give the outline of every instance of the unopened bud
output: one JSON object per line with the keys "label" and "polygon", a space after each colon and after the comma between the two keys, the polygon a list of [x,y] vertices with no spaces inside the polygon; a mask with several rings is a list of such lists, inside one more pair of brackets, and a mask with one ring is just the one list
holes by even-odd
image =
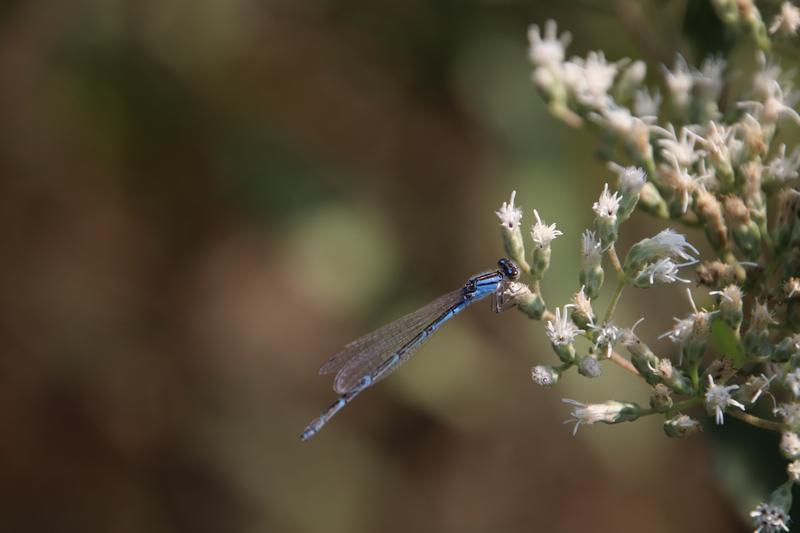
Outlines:
{"label": "unopened bud", "polygon": [[547,365],[538,365],[531,368],[532,381],[539,386],[550,387],[556,384],[560,378],[561,372],[558,368]]}
{"label": "unopened bud", "polygon": [[571,317],[573,322],[581,329],[586,329],[594,323],[595,317],[590,298],[585,295],[585,287],[581,287],[581,290],[573,296],[572,300]]}
{"label": "unopened bud", "polygon": [[714,248],[717,253],[721,255],[728,250],[728,231],[722,215],[722,211],[721,206],[715,195],[702,188],[695,190],[695,210],[700,218],[704,223],[705,233],[710,243]]}
{"label": "unopened bud", "polygon": [[590,355],[588,355],[582,358],[578,366],[578,372],[582,375],[589,378],[598,378],[602,373],[602,368],[598,360]]}
{"label": "unopened bud", "polygon": [[701,431],[702,431],[702,425],[696,420],[686,415],[679,415],[671,419],[666,420],[663,427],[667,436],[673,438],[680,438],[692,435]]}
{"label": "unopened bud", "polygon": [[782,435],[779,447],[782,454],[787,460],[794,460],[800,458],[800,438],[795,432],[784,432]]}
{"label": "unopened bud", "polygon": [[671,390],[666,385],[660,384],[654,385],[654,387],[650,397],[650,406],[656,411],[661,413],[666,412],[673,407],[673,400],[671,396]]}

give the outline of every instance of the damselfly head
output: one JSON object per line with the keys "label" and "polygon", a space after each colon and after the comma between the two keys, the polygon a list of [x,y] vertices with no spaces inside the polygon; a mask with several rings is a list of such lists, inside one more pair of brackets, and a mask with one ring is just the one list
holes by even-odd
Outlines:
{"label": "damselfly head", "polygon": [[516,265],[510,260],[506,258],[502,258],[498,261],[498,265],[504,276],[508,279],[513,281],[518,279],[520,274],[518,269]]}

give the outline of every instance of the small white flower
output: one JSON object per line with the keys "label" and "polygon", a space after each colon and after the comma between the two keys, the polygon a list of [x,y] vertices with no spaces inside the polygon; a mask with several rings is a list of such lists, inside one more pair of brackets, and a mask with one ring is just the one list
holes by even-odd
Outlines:
{"label": "small white flower", "polygon": [[514,202],[516,191],[512,191],[509,202],[504,202],[496,213],[501,222],[501,224],[511,230],[520,227],[522,216],[522,209],[514,205]]}
{"label": "small white flower", "polygon": [[730,142],[733,137],[732,135],[734,128],[723,125],[714,121],[710,121],[706,131],[706,137],[698,135],[693,132],[689,134],[697,137],[701,144],[707,151],[713,162],[718,165],[729,163],[731,159],[730,148]]}
{"label": "small white flower", "polygon": [[755,528],[755,533],[778,533],[782,531],[786,532],[790,531],[788,525],[790,518],[786,511],[775,505],[765,503],[761,503],[749,514],[753,519],[753,524]]}
{"label": "small white flower", "polygon": [[775,16],[768,31],[772,34],[779,32],[785,36],[791,36],[797,33],[797,30],[800,25],[800,10],[790,2],[786,1],[781,5],[781,9],[779,14]]}
{"label": "small white flower", "polygon": [[723,76],[726,65],[726,61],[720,57],[708,57],[703,62],[699,71],[693,71],[694,82],[694,86],[704,90],[707,97],[715,102],[719,98],[724,84]]}
{"label": "small white flower", "polygon": [[573,435],[577,434],[578,427],[582,424],[590,425],[597,422],[610,423],[614,423],[622,421],[625,410],[634,407],[630,404],[614,401],[609,401],[599,404],[585,404],[572,399],[562,399],[563,402],[573,406],[571,413],[572,419],[566,422],[575,422],[575,426],[573,431]]}
{"label": "small white flower", "polygon": [[775,124],[779,120],[785,116],[792,118],[795,122],[800,123],[800,115],[792,106],[796,96],[793,92],[788,95],[784,94],[784,90],[778,81],[773,81],[763,102],[757,101],[742,101],[738,103],[738,108],[752,110],[762,122],[769,124]]}
{"label": "small white flower", "polygon": [[636,86],[641,85],[645,80],[647,72],[647,65],[644,61],[639,60],[631,62],[624,71],[622,75],[625,83]]}
{"label": "small white flower", "polygon": [[585,59],[576,57],[564,63],[564,80],[579,102],[585,105],[599,109],[605,108],[608,100],[608,92],[618,71],[618,64],[607,62],[603,52],[589,52]]}
{"label": "small white flower", "polygon": [[726,386],[720,385],[716,385],[712,376],[708,375],[709,384],[705,396],[705,404],[708,415],[715,414],[716,422],[719,426],[724,423],[724,411],[729,407],[735,407],[745,411],[745,406],[732,398],[730,392],[739,389],[738,385],[732,385]]}
{"label": "small white flower", "polygon": [[528,30],[529,50],[529,58],[532,64],[539,67],[557,67],[564,61],[566,47],[571,43],[572,35],[568,32],[564,32],[559,38],[557,30],[557,25],[555,21],[551,19],[546,21],[544,30],[544,37],[542,37],[539,26],[535,25],[531,25]]}
{"label": "small white flower", "polygon": [[702,309],[698,310],[692,297],[691,290],[687,287],[686,292],[693,311],[691,315],[684,319],[673,318],[676,323],[673,329],[659,336],[659,338],[668,337],[674,342],[684,345],[693,340],[701,340],[708,335],[710,327],[710,320],[712,313]]}
{"label": "small white flower", "polygon": [[662,98],[660,93],[657,88],[652,94],[646,87],[636,91],[634,95],[633,110],[635,115],[641,118],[646,118],[657,117]]}
{"label": "small white flower", "polygon": [[691,318],[679,319],[674,317],[675,324],[672,329],[658,337],[660,339],[666,337],[668,337],[672,342],[682,344],[686,342],[690,336],[693,328],[693,321]]}
{"label": "small white flower", "polygon": [[730,284],[720,291],[712,291],[708,294],[719,296],[720,300],[719,307],[720,311],[740,311],[742,308],[742,299],[743,295],[741,290],[736,284]]}
{"label": "small white flower", "polygon": [[675,132],[674,126],[670,123],[666,123],[667,129],[657,126],[651,126],[653,132],[665,137],[656,141],[656,143],[662,150],[662,152],[666,158],[674,158],[681,167],[688,167],[694,164],[700,157],[705,155],[704,151],[695,149],[695,144],[698,138],[696,134],[686,127],[682,127],[679,134]]}
{"label": "small white flower", "polygon": [[772,93],[775,82],[780,86],[785,86],[790,83],[794,76],[792,72],[784,72],[781,67],[770,59],[768,60],[766,55],[763,51],[759,51],[756,55],[756,60],[759,68],[754,74],[752,82],[754,92],[757,97],[761,99],[765,99]]}
{"label": "small white flower", "polygon": [[786,155],[786,144],[781,144],[775,157],[767,164],[766,171],[766,179],[776,181],[785,181],[798,177],[798,169],[800,166],[800,147],[796,148],[788,158]]}
{"label": "small white flower", "polygon": [[598,217],[612,223],[616,221],[618,211],[622,197],[617,192],[611,193],[608,188],[608,184],[606,183],[603,191],[600,196],[599,200],[593,204],[593,210]]}
{"label": "small white flower", "polygon": [[783,432],[779,446],[780,450],[784,457],[791,460],[800,457],[800,438],[796,433],[788,431]]}
{"label": "small white flower", "polygon": [[[633,140],[637,132],[647,128],[646,122],[641,118],[632,115],[629,109],[615,104],[611,100],[604,106],[603,106],[599,113],[590,112],[588,117],[601,127],[608,130],[625,139]],[[647,122],[653,122],[649,117]]]}
{"label": "small white flower", "polygon": [[534,214],[537,222],[532,227],[531,235],[534,243],[540,248],[547,248],[556,237],[563,235],[561,231],[557,230],[555,223],[547,225],[541,220],[537,210],[534,210]]}
{"label": "small white flower", "polygon": [[793,482],[797,483],[800,479],[800,461],[796,460],[787,465],[787,475]]}
{"label": "small white flower", "polygon": [[800,397],[800,368],[795,370],[787,373],[784,379],[784,384],[791,392],[795,398]]}
{"label": "small white flower", "polygon": [[662,65],[662,69],[666,83],[671,95],[672,99],[678,107],[683,108],[688,104],[691,90],[694,83],[694,78],[684,58],[678,53],[675,60],[674,68],[671,72],[666,66]]}
{"label": "small white flower", "polygon": [[610,358],[612,354],[614,344],[620,339],[622,332],[618,327],[612,324],[605,324],[598,327],[594,326],[590,326],[597,331],[597,334],[595,342],[595,349],[603,353],[606,358]]}
{"label": "small white flower", "polygon": [[568,345],[572,343],[577,335],[586,332],[579,328],[571,321],[568,309],[569,306],[564,306],[562,310],[556,307],[554,320],[548,320],[546,327],[547,334],[552,344],[557,346],[562,345]]}
{"label": "small white flower", "polygon": [[636,245],[640,247],[642,256],[641,260],[646,262],[664,257],[672,258],[673,260],[694,261],[695,259],[689,252],[699,254],[698,250],[693,246],[687,242],[685,237],[671,229],[667,228],[653,237],[642,240]]}
{"label": "small white flower", "polygon": [[593,231],[587,230],[582,235],[582,266],[585,268],[592,268],[600,265],[602,258],[602,249],[601,244],[597,239],[596,235]]}
{"label": "small white flower", "polygon": [[646,173],[642,168],[633,166],[624,167],[614,162],[610,162],[607,167],[618,175],[618,187],[623,194],[627,194],[634,197],[640,193],[646,182]]}
{"label": "small white flower", "polygon": [[668,152],[664,155],[671,163],[671,165],[665,164],[659,165],[662,183],[681,201],[681,212],[685,213],[688,209],[693,194],[699,187],[701,183],[698,177],[690,173],[688,168],[680,166],[674,154]]}
{"label": "small white flower", "polygon": [[678,264],[674,263],[671,258],[662,258],[655,262],[647,265],[637,276],[637,286],[644,286],[644,281],[647,280],[651,286],[657,283],[667,284],[677,282],[689,283],[691,281],[678,277],[679,269],[683,267],[695,264],[695,261]]}

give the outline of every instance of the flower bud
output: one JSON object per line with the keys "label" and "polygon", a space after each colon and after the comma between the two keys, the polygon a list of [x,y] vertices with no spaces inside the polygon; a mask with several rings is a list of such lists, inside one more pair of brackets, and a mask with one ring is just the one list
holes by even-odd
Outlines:
{"label": "flower bud", "polygon": [[585,377],[590,378],[598,378],[602,373],[602,368],[598,360],[594,356],[588,355],[582,358],[578,366],[578,372]]}
{"label": "flower bud", "polygon": [[738,336],[743,317],[742,291],[737,285],[731,284],[720,291],[712,291],[710,294],[719,296],[718,315],[734,332]]}
{"label": "flower bud", "polygon": [[667,436],[673,438],[680,438],[692,435],[701,431],[702,431],[702,425],[696,420],[686,415],[678,415],[664,422],[664,430]]}
{"label": "flower bud", "polygon": [[646,184],[646,174],[644,170],[640,168],[632,166],[628,167],[622,167],[614,163],[610,163],[609,168],[618,174],[618,187],[621,195],[620,208],[618,215],[620,222],[628,219],[633,212],[639,200],[642,190]]}
{"label": "flower bud", "polygon": [[698,188],[695,192],[695,210],[700,218],[704,223],[704,227],[707,238],[714,249],[719,255],[723,255],[729,248],[728,239],[728,231],[722,215],[721,205],[714,195],[703,188]]}
{"label": "flower bud", "polygon": [[792,368],[798,368],[800,365],[800,334],[796,334],[796,335],[783,338],[775,347],[772,354],[772,360],[777,363],[784,363],[792,360]]}
{"label": "flower bud", "polygon": [[582,286],[580,291],[573,296],[572,300],[571,317],[573,322],[580,328],[585,330],[594,323],[595,315],[591,303],[591,299],[586,296],[585,291],[585,287]]}
{"label": "flower bud", "polygon": [[755,5],[753,0],[738,0],[737,3],[741,16],[741,20],[745,28],[749,30],[751,38],[752,38],[760,50],[769,50],[771,46],[770,40],[766,26],[762,18],[759,10]]}
{"label": "flower bud", "polygon": [[581,258],[582,268],[579,274],[579,278],[580,284],[584,287],[586,295],[590,298],[597,298],[604,281],[604,272],[601,265],[602,257],[602,248],[601,243],[597,241],[596,235],[593,231],[586,230],[582,236],[582,256]]}
{"label": "flower bud", "polygon": [[663,383],[679,394],[684,395],[688,395],[693,393],[693,389],[690,379],[681,371],[673,367],[669,359],[662,359],[659,361],[658,370],[659,374]]}
{"label": "flower bud", "polygon": [[744,142],[745,154],[750,161],[749,162],[755,161],[755,158],[766,154],[768,145],[765,139],[765,135],[761,123],[750,114],[746,113],[739,124],[739,128],[742,133],[742,137]]}
{"label": "flower bud", "polygon": [[634,331],[635,327],[644,320],[643,318],[638,321],[629,329],[623,330],[620,337],[621,343],[627,350],[631,356],[631,362],[648,384],[653,385],[660,383],[662,378],[658,368],[660,360],[652,351],[647,344],[643,343]]}
{"label": "flower bud", "polygon": [[734,264],[724,263],[718,260],[703,262],[697,267],[696,272],[699,283],[708,287],[717,289],[732,284],[742,285],[746,279],[746,272],[742,266],[738,264]]}
{"label": "flower bud", "polygon": [[751,219],[748,207],[741,198],[734,196],[727,196],[724,203],[725,215],[734,240],[738,247],[747,258],[753,260],[757,259],[760,253],[761,241],[761,232],[756,222]]}
{"label": "flower bud", "polygon": [[656,411],[660,413],[666,412],[673,407],[673,400],[671,396],[671,390],[666,385],[660,384],[656,384],[652,392],[650,398],[650,406]]}
{"label": "flower bud", "polygon": [[784,457],[789,460],[794,460],[800,458],[800,438],[796,433],[787,431],[782,433],[779,449]]}
{"label": "flower bud", "polygon": [[627,102],[631,100],[635,92],[642,84],[646,75],[647,69],[645,61],[633,61],[619,76],[614,88],[614,100],[621,103]]}
{"label": "flower bud", "polygon": [[554,386],[560,378],[561,372],[558,368],[548,365],[539,365],[532,367],[531,374],[533,382],[539,386],[548,387]]}
{"label": "flower bud", "polygon": [[796,399],[800,398],[800,369],[796,369],[786,373],[784,379],[784,383],[785,387],[789,390],[794,397]]}
{"label": "flower bud", "polygon": [[569,399],[563,399],[562,401],[573,406],[571,415],[576,424],[573,434],[577,432],[578,427],[582,424],[590,425],[599,422],[607,424],[614,424],[622,422],[633,421],[639,418],[642,409],[637,404],[624,402],[612,401],[596,404],[586,404]]}

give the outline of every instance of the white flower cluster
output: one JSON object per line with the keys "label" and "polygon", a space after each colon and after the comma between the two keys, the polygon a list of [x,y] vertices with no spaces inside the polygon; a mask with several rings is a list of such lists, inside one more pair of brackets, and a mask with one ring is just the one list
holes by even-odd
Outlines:
{"label": "white flower cluster", "polygon": [[[741,73],[752,66],[740,55],[708,58],[694,65],[678,54],[670,65],[657,65],[649,74],[660,79],[661,90],[647,87],[648,66],[643,61],[608,58],[599,50],[580,57],[567,55],[571,34],[559,31],[554,21],[528,29],[532,81],[553,114],[574,128],[589,124],[597,134],[608,169],[616,176],[616,183],[606,183],[592,207],[594,224],[581,235],[579,280],[570,304],[541,313],[550,343],[560,362],[557,366],[537,365],[530,371],[535,384],[553,387],[563,373],[572,368],[585,377],[601,376],[601,365],[615,363],[644,380],[650,388],[649,408],[618,401],[583,403],[567,399],[575,425],[632,421],[642,416],[663,415],[666,435],[681,438],[700,431],[702,424],[682,411],[701,407],[718,426],[726,422],[726,416],[781,434],[779,450],[787,462],[787,481],[751,513],[757,532],[788,531],[792,484],[800,482],[800,191],[800,150],[783,131],[800,125],[800,114],[794,107],[800,98],[792,83],[793,75],[764,53],[780,40],[796,40],[800,27],[800,8],[788,1],[771,7],[768,25],[753,0],[714,0],[712,6],[728,30],[754,44],[755,71],[748,77]],[[642,319],[627,329],[613,323],[613,313],[625,287],[645,289],[658,285],[691,282],[686,268],[693,265],[704,289],[700,308],[687,288],[692,312],[676,319],[672,328],[662,335],[674,343],[675,356],[659,356],[633,331]],[[679,225],[701,227],[709,244],[702,252],[671,227],[632,245],[624,256],[618,254],[620,228],[636,209]],[[550,242],[562,233],[543,222],[535,210],[533,265],[531,272],[539,295],[541,274],[550,263]],[[618,283],[604,314],[594,311],[608,277]],[[520,225],[512,204],[497,212],[504,224]],[[773,413],[764,417],[765,397],[772,401]],[[582,348],[578,336],[589,342]]]}

